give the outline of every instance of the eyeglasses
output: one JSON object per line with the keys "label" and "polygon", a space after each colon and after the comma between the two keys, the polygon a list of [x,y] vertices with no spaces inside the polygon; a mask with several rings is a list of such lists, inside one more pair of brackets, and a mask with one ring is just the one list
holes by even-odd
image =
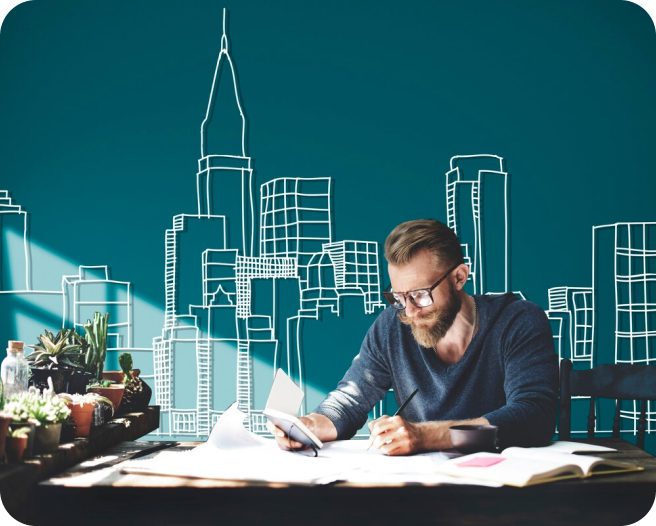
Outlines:
{"label": "eyeglasses", "polygon": [[462,263],[458,263],[451,268],[429,288],[417,289],[405,292],[392,291],[390,286],[383,294],[384,298],[389,302],[391,306],[398,310],[402,310],[406,308],[406,303],[408,299],[415,307],[420,308],[428,307],[433,304],[432,291],[444,281],[450,273],[458,267]]}

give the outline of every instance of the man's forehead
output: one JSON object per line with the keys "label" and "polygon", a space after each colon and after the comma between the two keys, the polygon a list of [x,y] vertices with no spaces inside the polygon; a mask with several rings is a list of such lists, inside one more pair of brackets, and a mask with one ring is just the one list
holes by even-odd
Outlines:
{"label": "man's forehead", "polygon": [[439,259],[437,255],[427,249],[423,249],[412,256],[408,262],[395,265],[389,263],[388,268],[395,271],[411,271],[426,274],[431,274],[442,271],[443,267],[446,271],[446,264]]}
{"label": "man's forehead", "polygon": [[398,265],[388,265],[388,272],[391,280],[397,290],[410,290],[414,288],[421,288],[428,287],[446,271],[441,268],[445,266],[440,263],[435,255],[429,253],[419,256],[413,257],[409,262]]}

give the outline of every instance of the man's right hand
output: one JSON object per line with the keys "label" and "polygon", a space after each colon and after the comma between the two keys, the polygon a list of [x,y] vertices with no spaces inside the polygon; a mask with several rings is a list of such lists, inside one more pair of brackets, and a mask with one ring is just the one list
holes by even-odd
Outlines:
{"label": "man's right hand", "polygon": [[[337,431],[332,421],[323,415],[315,413],[311,413],[307,415],[298,418],[323,442],[334,441],[337,437]],[[277,443],[281,449],[291,451],[305,449],[307,446],[299,442],[290,439],[283,430],[275,426],[271,422],[267,422],[267,426],[274,436]]]}

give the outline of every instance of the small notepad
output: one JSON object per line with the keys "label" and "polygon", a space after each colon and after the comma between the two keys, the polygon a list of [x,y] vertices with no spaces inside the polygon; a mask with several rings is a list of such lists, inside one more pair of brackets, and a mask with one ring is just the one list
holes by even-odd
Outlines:
{"label": "small notepad", "polygon": [[462,467],[488,467],[500,463],[506,459],[503,457],[496,457],[480,456],[478,457],[474,457],[462,462],[456,463],[457,466]]}

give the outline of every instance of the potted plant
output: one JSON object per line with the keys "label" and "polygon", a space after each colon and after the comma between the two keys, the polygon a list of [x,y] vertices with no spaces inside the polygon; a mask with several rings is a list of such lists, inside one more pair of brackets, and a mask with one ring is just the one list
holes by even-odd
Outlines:
{"label": "potted plant", "polygon": [[114,412],[115,414],[117,412],[122,400],[124,394],[125,388],[124,384],[118,383],[113,383],[108,380],[101,380],[88,385],[87,388],[88,392],[96,393],[110,400],[113,406]]}
{"label": "potted plant", "polygon": [[142,379],[138,377],[138,370],[132,369],[133,361],[130,353],[122,353],[119,357],[119,363],[122,370],[122,381],[125,387],[123,398],[121,405],[121,411],[126,412],[143,411],[147,406],[152,395],[152,390]]}
{"label": "potted plant", "polygon": [[79,394],[70,394],[67,393],[59,395],[65,402],[71,411],[70,418],[74,425],[73,438],[88,437],[93,420],[93,416],[96,403],[96,395],[93,393],[88,393],[83,395]]}
{"label": "potted plant", "polygon": [[35,433],[34,444],[36,452],[51,452],[57,448],[61,434],[61,425],[71,413],[64,400],[55,395],[52,385],[41,392],[33,386],[26,392],[10,396],[5,406],[5,411],[11,415],[16,421],[26,417],[37,422]]}
{"label": "potted plant", "polygon": [[13,463],[21,461],[25,454],[27,447],[29,438],[31,431],[29,427],[22,426],[13,429],[9,429],[6,441],[6,454],[8,462]]}
{"label": "potted plant", "polygon": [[107,349],[107,335],[109,312],[102,315],[98,312],[94,312],[93,320],[89,320],[83,325],[86,335],[86,339],[89,345],[84,358],[85,369],[92,374],[95,379],[101,381]]}
{"label": "potted plant", "polygon": [[4,409],[4,413],[10,416],[13,419],[9,425],[9,431],[14,431],[19,428],[23,427],[29,430],[27,446],[23,456],[28,457],[33,456],[34,448],[35,429],[38,424],[38,422],[29,416],[29,404],[27,403],[25,393],[22,396],[14,395],[7,403]]}
{"label": "potted plant", "polygon": [[40,389],[47,389],[47,377],[52,378],[54,388],[56,392],[63,392],[67,390],[70,378],[76,372],[83,372],[83,359],[82,351],[83,345],[83,338],[73,329],[62,328],[56,334],[46,329],[38,338],[38,343],[31,346],[34,350],[26,358],[31,368],[31,384]]}

